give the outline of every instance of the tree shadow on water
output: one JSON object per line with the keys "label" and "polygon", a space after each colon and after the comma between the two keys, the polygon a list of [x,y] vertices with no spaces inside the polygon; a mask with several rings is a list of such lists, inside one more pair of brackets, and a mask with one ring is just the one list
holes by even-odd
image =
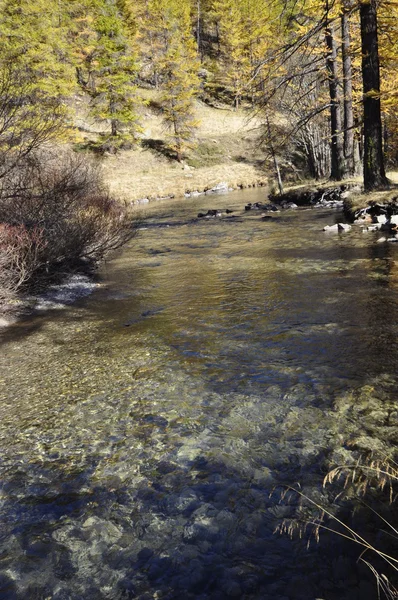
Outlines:
{"label": "tree shadow on water", "polygon": [[319,598],[351,600],[368,598],[359,585],[360,574],[354,563],[355,553],[340,540],[326,535],[307,551],[305,540],[294,540],[273,534],[274,528],[282,519],[293,516],[296,506],[279,506],[278,496],[272,495],[272,481],[252,479],[225,464],[222,460],[209,460],[204,456],[198,456],[183,467],[170,460],[142,466],[139,476],[127,479],[111,474],[97,476],[95,462],[88,470],[72,473],[55,460],[48,467],[26,465],[4,481],[0,549],[0,598],[8,600],[41,600],[47,598],[54,600],[121,600],[130,598],[194,599],[212,600],[234,598],[275,600]]}

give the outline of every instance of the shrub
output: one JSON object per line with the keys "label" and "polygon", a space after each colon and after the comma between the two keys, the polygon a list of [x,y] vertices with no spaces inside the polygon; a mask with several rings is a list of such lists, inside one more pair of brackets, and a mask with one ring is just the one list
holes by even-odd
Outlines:
{"label": "shrub", "polygon": [[92,269],[103,258],[129,240],[134,235],[136,228],[126,210],[110,197],[101,180],[98,168],[84,157],[65,152],[56,154],[47,152],[31,155],[1,180],[0,195],[0,265],[2,269],[0,298],[22,290],[38,287],[72,271]]}
{"label": "shrub", "polygon": [[28,231],[24,225],[19,225],[13,226],[5,224],[0,224],[0,301],[9,300],[28,281],[41,265],[46,246],[42,230],[35,227]]}

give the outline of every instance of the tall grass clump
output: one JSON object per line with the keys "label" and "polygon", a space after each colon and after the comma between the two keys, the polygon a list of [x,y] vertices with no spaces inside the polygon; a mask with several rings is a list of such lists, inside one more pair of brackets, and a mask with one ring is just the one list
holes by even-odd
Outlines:
{"label": "tall grass clump", "polygon": [[0,180],[0,304],[8,301],[20,293],[41,288],[68,273],[91,270],[111,252],[130,240],[136,231],[135,225],[125,209],[112,198],[102,183],[98,167],[84,157],[68,152],[54,151],[33,152],[4,173]]}
{"label": "tall grass clump", "polygon": [[[359,548],[358,560],[367,566],[376,579],[378,598],[384,597],[392,600],[398,598],[398,531],[394,509],[397,497],[398,471],[398,464],[393,456],[371,453],[359,456],[353,463],[338,466],[329,471],[323,482],[324,487],[333,486],[335,491],[333,500],[330,504],[326,499],[314,499],[298,486],[285,488],[281,495],[281,502],[298,502],[298,507],[294,519],[284,520],[276,529],[276,533],[285,533],[292,537],[297,534],[301,537],[306,537],[309,544],[312,539],[319,541],[321,531],[331,532],[356,544]],[[355,512],[362,512],[361,525],[355,525]],[[342,517],[342,511],[347,512],[348,507],[352,518]]]}

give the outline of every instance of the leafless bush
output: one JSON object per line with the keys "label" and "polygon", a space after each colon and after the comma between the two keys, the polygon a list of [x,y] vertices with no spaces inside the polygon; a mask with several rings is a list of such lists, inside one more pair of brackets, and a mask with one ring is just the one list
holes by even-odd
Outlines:
{"label": "leafless bush", "polygon": [[28,281],[41,265],[45,254],[46,244],[42,231],[36,227],[28,231],[24,225],[13,226],[4,224],[0,224],[0,300],[8,300]]}
{"label": "leafless bush", "polygon": [[6,292],[37,286],[63,273],[85,268],[92,268],[97,262],[129,240],[134,234],[136,229],[131,218],[121,206],[111,198],[102,184],[98,169],[84,158],[70,153],[57,154],[48,152],[31,155],[0,180],[0,258],[2,270],[0,285]]}

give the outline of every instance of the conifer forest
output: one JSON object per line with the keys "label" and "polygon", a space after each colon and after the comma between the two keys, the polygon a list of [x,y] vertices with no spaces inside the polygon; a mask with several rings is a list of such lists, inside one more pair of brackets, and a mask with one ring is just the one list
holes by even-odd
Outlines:
{"label": "conifer forest", "polygon": [[108,144],[139,143],[141,126],[138,109],[145,102],[139,88],[151,86],[160,90],[160,107],[167,131],[170,149],[180,161],[187,147],[194,142],[195,131],[200,125],[194,117],[193,102],[198,97],[209,103],[219,100],[236,109],[242,104],[262,113],[264,121],[282,124],[284,142],[295,145],[295,151],[302,155],[310,176],[340,179],[363,170],[366,190],[386,185],[385,168],[396,161],[397,45],[397,5],[395,1],[313,0],[260,2],[248,0],[2,0],[1,5],[1,143],[3,172],[9,168],[9,157],[18,160],[54,136],[67,134],[73,120],[67,100],[80,90],[89,95],[91,115],[108,122]]}

